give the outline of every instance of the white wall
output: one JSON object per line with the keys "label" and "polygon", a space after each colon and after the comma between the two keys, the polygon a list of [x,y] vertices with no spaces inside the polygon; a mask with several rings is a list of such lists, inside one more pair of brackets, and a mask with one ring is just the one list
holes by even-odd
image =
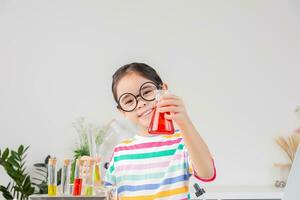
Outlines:
{"label": "white wall", "polygon": [[[273,139],[280,134],[287,134],[300,125],[294,114],[295,107],[300,104],[299,54],[300,48],[300,3],[295,1],[128,1],[87,1],[62,0],[42,1],[0,0],[0,149],[7,147],[16,147],[20,144],[30,145],[28,165],[41,161],[48,154],[56,155],[60,159],[71,155],[76,137],[71,125],[77,117],[84,116],[90,121],[104,124],[117,115],[110,90],[111,76],[118,67],[124,64],[135,61],[145,62],[155,67],[170,87],[171,91],[184,98],[190,115],[215,156],[218,173],[215,185],[272,185],[278,173],[273,166],[273,162],[285,162],[286,158],[276,145]],[[7,178],[1,167],[0,172],[0,184],[6,183]]]}

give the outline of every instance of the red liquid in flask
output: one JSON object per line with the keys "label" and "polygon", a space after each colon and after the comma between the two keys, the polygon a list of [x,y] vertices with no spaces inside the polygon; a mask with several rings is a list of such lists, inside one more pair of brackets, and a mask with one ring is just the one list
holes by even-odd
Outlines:
{"label": "red liquid in flask", "polygon": [[74,182],[73,195],[77,195],[75,196],[81,195],[82,183],[82,179],[80,178],[75,178]]}
{"label": "red liquid in flask", "polygon": [[151,120],[148,131],[151,134],[173,134],[174,132],[174,126],[172,120],[166,119],[165,118],[165,114],[171,114],[168,112],[164,113],[158,112],[156,107],[155,106]]}

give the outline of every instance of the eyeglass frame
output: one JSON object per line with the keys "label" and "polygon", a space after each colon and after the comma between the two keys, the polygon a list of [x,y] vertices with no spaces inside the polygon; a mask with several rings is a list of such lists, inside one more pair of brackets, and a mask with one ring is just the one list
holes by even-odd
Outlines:
{"label": "eyeglass frame", "polygon": [[[118,98],[117,105],[118,103],[117,108],[120,109],[125,112],[131,112],[135,110],[138,105],[138,97],[140,97],[144,100],[148,102],[156,100],[155,99],[154,97],[152,100],[148,100],[144,99],[142,95],[141,96],[141,91],[144,85],[150,83],[151,83],[155,86],[157,90],[161,90],[162,89],[162,85],[161,84],[159,85],[154,82],[150,81],[148,81],[144,83],[140,86],[139,93],[138,95],[135,95],[131,93],[127,92],[128,93],[124,93]],[[129,94],[133,96],[134,96],[134,97],[136,101],[136,105],[133,109],[128,111],[129,110],[124,110],[120,104],[120,100],[122,96],[127,95],[125,94]]]}

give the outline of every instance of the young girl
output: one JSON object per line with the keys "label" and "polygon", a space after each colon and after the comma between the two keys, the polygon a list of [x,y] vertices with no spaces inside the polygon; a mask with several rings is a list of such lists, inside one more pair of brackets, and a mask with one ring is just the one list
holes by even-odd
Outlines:
{"label": "young girl", "polygon": [[[157,104],[152,94],[153,90],[160,89],[167,90],[168,86],[161,79],[155,70],[151,67],[143,63],[132,63],[121,67],[113,74],[112,91],[118,110],[126,117],[138,126],[139,132],[131,139],[122,142],[114,148],[114,152],[105,175],[105,185],[116,185],[119,199],[138,199],[142,200],[147,199],[190,199],[189,188],[189,178],[192,174],[201,181],[210,181],[214,180],[216,176],[216,172],[213,159],[205,142],[195,128],[189,117],[185,108],[183,100],[179,97],[169,93],[164,94]],[[179,130],[171,135],[152,135],[148,133],[148,129],[155,106],[157,106],[158,111],[163,113],[167,112],[171,113],[165,117],[174,121]]]}

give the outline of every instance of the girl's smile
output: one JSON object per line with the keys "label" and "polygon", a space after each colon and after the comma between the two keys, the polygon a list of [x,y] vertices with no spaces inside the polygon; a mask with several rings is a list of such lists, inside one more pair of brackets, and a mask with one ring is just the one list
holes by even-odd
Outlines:
{"label": "girl's smile", "polygon": [[154,108],[151,108],[146,110],[142,112],[140,113],[142,114],[138,114],[138,117],[141,118],[146,118],[147,117],[153,112]]}

